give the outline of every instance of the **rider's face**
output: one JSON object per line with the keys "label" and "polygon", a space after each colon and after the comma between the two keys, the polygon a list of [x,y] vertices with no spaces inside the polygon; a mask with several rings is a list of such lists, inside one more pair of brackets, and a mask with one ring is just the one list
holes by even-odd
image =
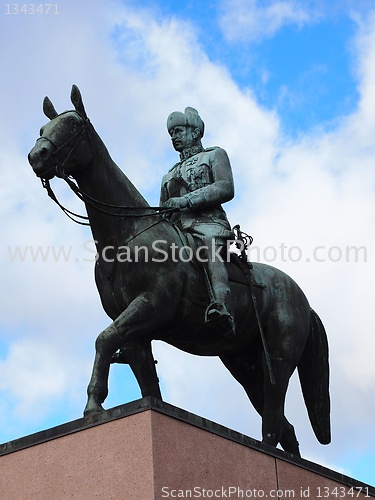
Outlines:
{"label": "rider's face", "polygon": [[196,139],[193,134],[192,128],[189,126],[177,126],[170,130],[170,134],[173,146],[176,151],[181,152],[186,149],[194,145]]}

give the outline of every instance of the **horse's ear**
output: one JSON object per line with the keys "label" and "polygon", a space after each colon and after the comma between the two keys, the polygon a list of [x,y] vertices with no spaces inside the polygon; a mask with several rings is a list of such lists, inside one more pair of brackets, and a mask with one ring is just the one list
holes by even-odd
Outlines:
{"label": "horse's ear", "polygon": [[49,98],[47,97],[45,97],[43,103],[43,111],[46,116],[51,120],[57,116],[58,114]]}
{"label": "horse's ear", "polygon": [[76,110],[82,117],[87,118],[87,117],[83,103],[81,94],[79,88],[75,85],[73,83],[71,94],[71,100]]}

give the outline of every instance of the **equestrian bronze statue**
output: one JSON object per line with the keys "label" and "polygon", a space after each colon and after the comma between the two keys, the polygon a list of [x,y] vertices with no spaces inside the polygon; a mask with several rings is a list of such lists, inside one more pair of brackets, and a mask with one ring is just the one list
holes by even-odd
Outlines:
{"label": "equestrian bronze statue", "polygon": [[[177,196],[166,195],[163,207],[151,207],[111,158],[107,149],[87,117],[78,87],[72,86],[71,100],[75,109],[58,114],[48,98],[44,99],[43,111],[50,121],[41,129],[40,136],[29,154],[29,162],[51,196],[70,217],[77,219],[78,215],[71,212],[60,204],[53,193],[49,181],[56,176],[64,180],[85,204],[88,220],[97,248],[97,259],[95,263],[95,279],[104,310],[112,320],[111,324],[98,335],[91,379],[88,386],[88,398],[84,414],[103,411],[102,405],[108,393],[108,379],[111,362],[117,361],[129,364],[138,382],[142,395],[162,399],[151,346],[152,339],[162,340],[188,353],[205,356],[218,356],[233,376],[244,388],[251,402],[262,418],[262,442],[276,447],[279,442],[285,451],[299,456],[299,447],[293,427],[284,415],[284,405],[289,379],[297,367],[308,415],[317,439],[323,444],[330,443],[330,412],[328,346],[325,330],[317,314],[313,311],[299,286],[288,275],[273,267],[258,263],[251,266],[233,252],[223,252],[230,295],[217,299],[207,266],[198,257],[198,239],[184,231],[175,220],[175,216],[190,206],[177,206],[167,199],[186,197],[194,208],[194,195],[180,190]],[[221,317],[233,319],[233,330],[223,327]],[[211,303],[218,303],[216,318],[210,320]],[[170,189],[171,185],[166,178],[164,188]]]}

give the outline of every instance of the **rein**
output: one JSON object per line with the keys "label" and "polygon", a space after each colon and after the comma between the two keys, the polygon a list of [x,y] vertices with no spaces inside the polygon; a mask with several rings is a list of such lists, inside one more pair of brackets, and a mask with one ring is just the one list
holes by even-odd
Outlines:
{"label": "rein", "polygon": [[[85,193],[64,173],[60,172],[56,175],[65,181],[80,200],[89,205],[98,211],[107,215],[118,217],[142,217],[159,216],[176,211],[175,208],[152,207],[148,206],[142,207],[122,206],[112,205],[95,199]],[[90,222],[82,222],[76,218],[89,221],[89,217],[78,214],[69,210],[60,203],[52,189],[49,180],[45,179],[41,179],[42,185],[47,191],[48,196],[53,200],[68,217],[76,223],[81,225],[90,226]],[[127,213],[127,211],[135,212],[136,211],[154,210],[154,213]],[[100,207],[105,207],[109,209],[121,210],[124,212],[120,213],[102,208]]]}
{"label": "rein", "polygon": [[60,203],[52,189],[49,180],[45,179],[41,179],[42,185],[47,191],[48,196],[56,203],[65,214],[65,215],[76,223],[82,225],[86,226],[90,226],[90,222],[81,222],[80,220],[76,220],[76,218],[85,220],[89,220],[88,216],[83,216],[75,213],[69,210]]}
{"label": "rein", "polygon": [[[54,158],[56,162],[56,176],[63,179],[78,198],[98,211],[105,214],[118,217],[142,217],[159,216],[179,210],[174,208],[152,207],[148,206],[144,207],[118,206],[99,201],[93,198],[81,190],[78,186],[64,171],[64,166],[79,143],[81,135],[86,131],[86,126],[89,120],[77,112],[81,117],[83,122],[79,130],[71,137],[61,145],[57,146],[53,141],[46,137],[41,137],[36,140],[44,139],[48,141],[53,145],[55,149],[52,154],[52,158],[67,145],[75,139],[75,141],[62,163],[59,162]],[[78,219],[89,221],[89,217],[75,213],[69,210],[60,203],[52,189],[48,179],[41,179],[42,185],[47,191],[48,195],[71,220],[81,225],[90,226],[90,222],[82,222]],[[139,213],[146,210],[150,213]]]}

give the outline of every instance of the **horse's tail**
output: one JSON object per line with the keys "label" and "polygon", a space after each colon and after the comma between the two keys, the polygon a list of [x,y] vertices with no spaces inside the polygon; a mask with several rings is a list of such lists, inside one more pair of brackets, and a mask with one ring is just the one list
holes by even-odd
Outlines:
{"label": "horse's tail", "polygon": [[298,371],[302,390],[310,421],[315,434],[318,440],[322,444],[327,444],[331,441],[330,418],[329,374],[328,351],[328,343],[325,329],[318,315],[311,309],[310,329],[305,348],[298,366]]}

